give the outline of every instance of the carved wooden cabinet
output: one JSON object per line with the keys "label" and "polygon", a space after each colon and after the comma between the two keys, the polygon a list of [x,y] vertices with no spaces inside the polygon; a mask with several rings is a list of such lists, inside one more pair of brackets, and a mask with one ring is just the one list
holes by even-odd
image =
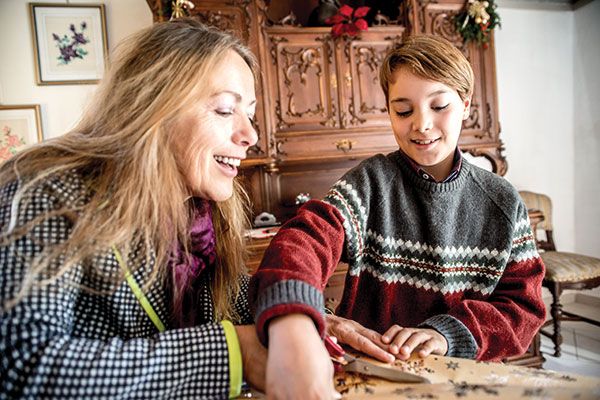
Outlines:
{"label": "carved wooden cabinet", "polygon": [[[296,212],[298,195],[308,194],[313,198],[320,198],[342,174],[362,160],[378,153],[387,153],[397,149],[388,119],[384,96],[380,89],[378,71],[387,50],[406,35],[423,32],[443,36],[459,47],[472,63],[476,77],[471,117],[465,122],[459,144],[462,150],[488,158],[495,172],[503,175],[507,170],[503,155],[497,111],[494,46],[493,37],[487,49],[474,44],[465,45],[455,29],[453,18],[464,6],[465,0],[398,0],[398,19],[387,25],[370,27],[357,38],[332,38],[328,27],[304,27],[295,22],[292,14],[282,18],[273,18],[273,9],[306,13],[316,6],[317,0],[292,1],[288,0],[269,1],[261,0],[195,0],[191,15],[204,22],[235,33],[254,51],[259,61],[261,72],[255,126],[260,138],[242,165],[242,173],[252,198],[254,213],[268,211],[283,222]],[[147,0],[157,21],[169,19],[171,0]]]}
{"label": "carved wooden cabinet", "polygon": [[[386,111],[385,100],[378,79],[378,70],[387,50],[406,35],[424,33],[443,36],[457,46],[471,62],[475,75],[475,86],[470,118],[464,122],[459,144],[462,150],[488,159],[495,173],[503,175],[507,168],[500,137],[500,125],[498,119],[494,40],[492,36],[487,48],[471,43],[466,45],[455,29],[454,16],[465,6],[466,0],[389,0],[398,5],[397,19],[384,26],[371,26],[357,38],[332,38],[328,27],[303,27],[295,22],[291,9],[304,21],[318,0],[191,0],[195,5],[190,15],[208,24],[233,32],[245,42],[257,56],[261,71],[257,94],[257,111],[254,123],[260,140],[249,152],[249,158],[242,163],[242,172],[252,200],[255,214],[265,211],[272,213],[282,222],[295,214],[297,195],[308,193],[314,198],[320,198],[341,175],[362,160],[378,153],[387,153],[397,149]],[[328,304],[334,306],[339,300],[344,282],[345,266],[341,264],[324,291]],[[527,354],[506,361],[522,365],[541,366],[538,335]],[[147,0],[156,21],[169,20],[172,0]],[[269,241],[260,239],[248,245],[252,255],[249,265],[251,272],[256,268]],[[274,19],[274,9],[284,14]]]}

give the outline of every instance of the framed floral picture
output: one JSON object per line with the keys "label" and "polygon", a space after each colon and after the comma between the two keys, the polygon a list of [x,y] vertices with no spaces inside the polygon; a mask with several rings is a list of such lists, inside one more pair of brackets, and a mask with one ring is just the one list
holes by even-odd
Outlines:
{"label": "framed floral picture", "polygon": [[107,43],[105,13],[104,4],[69,4],[29,3],[30,17],[32,33],[35,63],[36,81],[38,85],[85,84],[95,84],[102,77],[105,67],[105,61],[107,54]]}
{"label": "framed floral picture", "polygon": [[0,105],[0,163],[10,158],[25,146],[43,141],[43,137],[40,114],[40,105]]}

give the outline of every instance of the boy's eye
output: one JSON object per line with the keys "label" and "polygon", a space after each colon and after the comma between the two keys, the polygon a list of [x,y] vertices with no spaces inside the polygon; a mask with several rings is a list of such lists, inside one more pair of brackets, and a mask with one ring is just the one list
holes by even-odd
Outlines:
{"label": "boy's eye", "polygon": [[400,117],[407,117],[413,112],[411,111],[405,111],[399,112],[401,111],[396,111],[396,115]]}
{"label": "boy's eye", "polygon": [[431,108],[436,111],[441,111],[445,109],[449,106],[449,103],[443,106],[435,106]]}

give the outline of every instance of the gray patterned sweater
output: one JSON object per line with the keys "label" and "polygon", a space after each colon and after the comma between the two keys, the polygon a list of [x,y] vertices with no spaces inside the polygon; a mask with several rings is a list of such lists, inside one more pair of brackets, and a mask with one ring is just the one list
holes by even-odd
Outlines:
{"label": "gray patterned sweater", "polygon": [[[161,334],[145,313],[126,281],[115,287],[110,281],[119,276],[120,268],[112,252],[108,250],[90,261],[90,265],[78,265],[60,279],[46,287],[35,289],[13,308],[1,310],[0,321],[0,399],[19,398],[104,398],[108,399],[125,398],[227,398],[229,391],[229,369],[227,344],[221,325],[213,322],[213,308],[206,278],[201,275],[200,325],[191,328],[177,329],[169,326],[169,292],[163,284],[157,283],[148,290],[147,297],[167,329]],[[9,245],[0,246],[0,304],[14,297],[28,267],[26,260],[39,254],[46,245],[67,239],[72,225],[65,217],[53,217],[40,223],[26,236]],[[46,211],[87,200],[80,176],[74,174],[60,179],[50,179],[35,189],[18,212],[18,223],[31,220]],[[16,189],[16,183],[0,188],[0,226],[5,230],[11,214],[10,204]],[[242,320],[235,323],[251,323],[246,297],[247,280],[244,280],[237,310]],[[133,275],[141,287],[152,265],[144,265],[142,254],[137,254],[141,266]],[[96,295],[80,287],[85,286],[110,294]]]}
{"label": "gray patterned sweater", "polygon": [[254,308],[259,337],[266,343],[268,320],[285,313],[302,312],[312,317],[320,331],[324,329],[322,289],[341,259],[349,263],[342,300],[335,313],[382,333],[392,325],[432,327],[445,336],[449,347],[447,355],[484,360],[497,360],[524,352],[546,316],[541,296],[541,283],[545,270],[535,246],[526,209],[517,192],[507,181],[464,160],[458,177],[450,182],[440,183],[427,181],[418,176],[399,152],[371,157],[350,171],[335,184],[323,201],[311,201],[300,210],[298,215],[281,228],[267,250],[260,268],[251,280],[250,301]]}

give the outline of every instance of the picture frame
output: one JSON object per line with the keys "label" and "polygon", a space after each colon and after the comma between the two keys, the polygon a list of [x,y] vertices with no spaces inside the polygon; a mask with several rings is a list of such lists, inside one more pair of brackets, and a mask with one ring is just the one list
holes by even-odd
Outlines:
{"label": "picture frame", "polygon": [[100,80],[104,72],[108,48],[105,12],[105,4],[65,4],[43,3],[29,3],[29,10],[34,52],[36,83],[40,85],[95,84]]}
{"label": "picture frame", "polygon": [[26,146],[43,141],[43,136],[40,112],[40,106],[36,104],[30,105],[0,105],[0,163],[4,162]]}

